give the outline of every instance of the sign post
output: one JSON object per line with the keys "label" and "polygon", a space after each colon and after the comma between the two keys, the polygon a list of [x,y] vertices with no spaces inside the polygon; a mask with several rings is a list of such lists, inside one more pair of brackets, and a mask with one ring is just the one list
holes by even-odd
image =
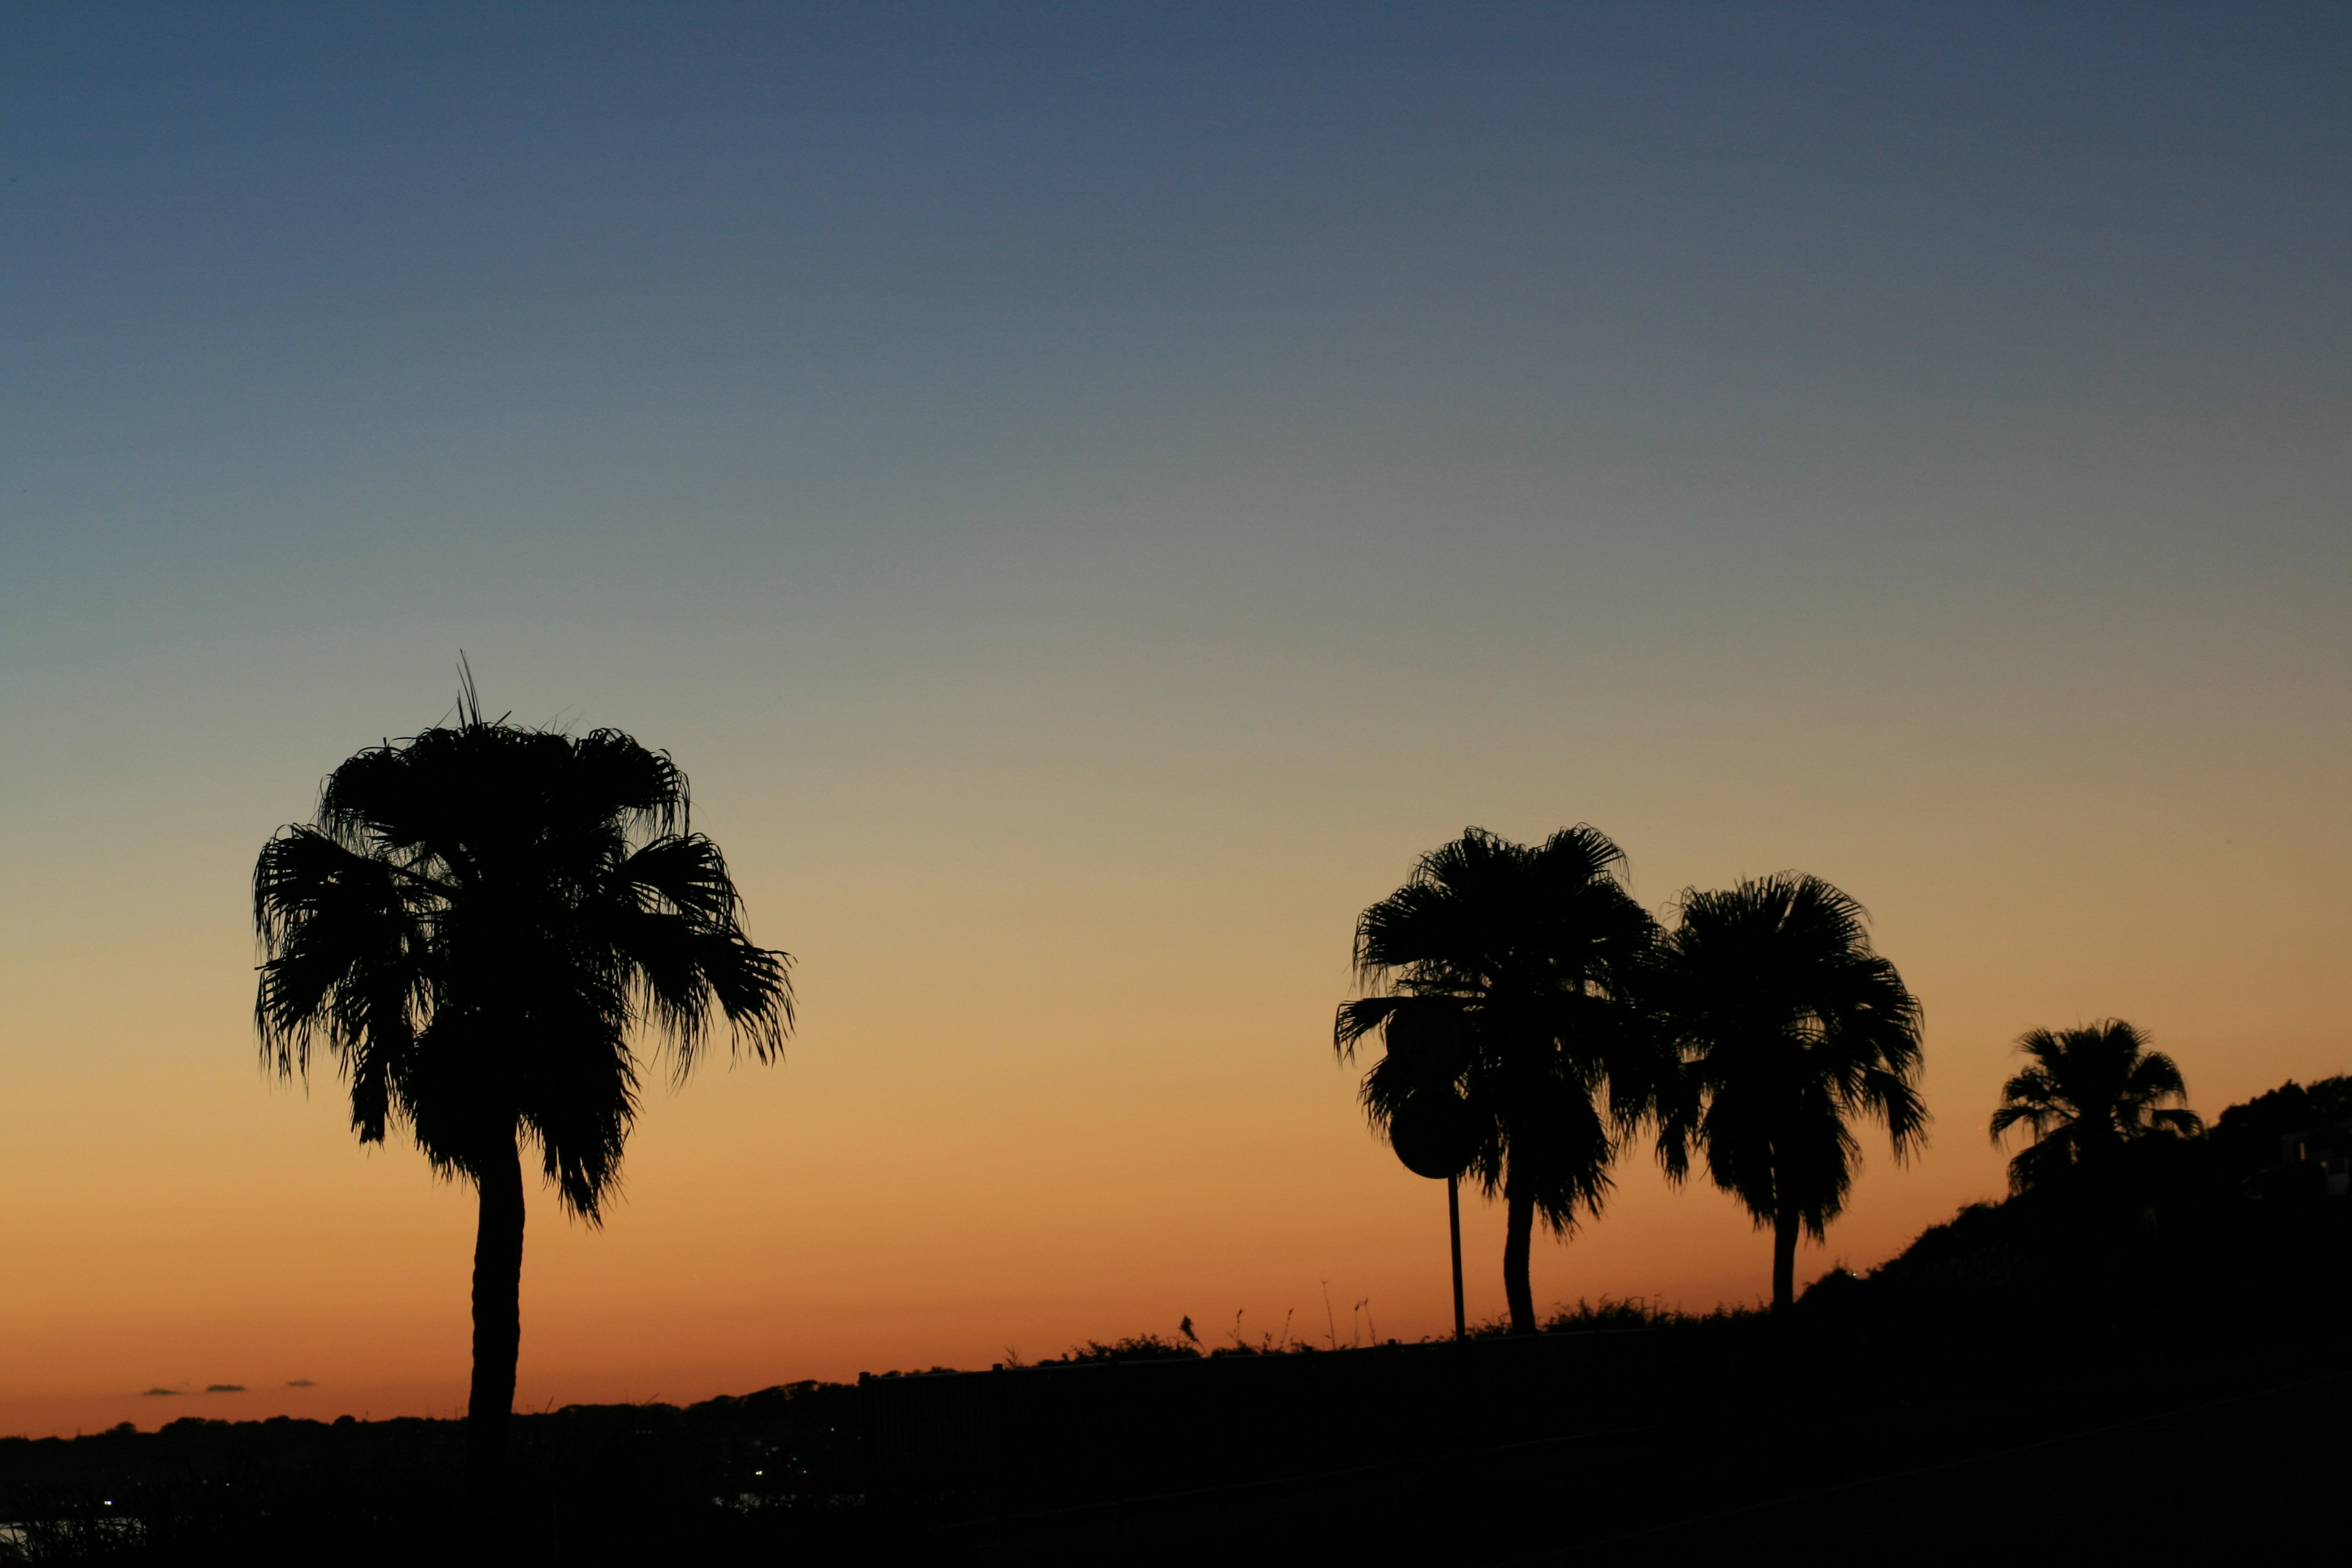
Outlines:
{"label": "sign post", "polygon": [[1390,1144],[1406,1168],[1426,1178],[1445,1180],[1450,1229],[1454,1335],[1457,1342],[1467,1340],[1463,1279],[1459,1191],[1459,1173],[1474,1161],[1482,1132],[1476,1117],[1465,1100],[1449,1087],[1423,1091],[1405,1101],[1390,1119]]}
{"label": "sign post", "polygon": [[1449,1174],[1446,1179],[1451,1240],[1453,1299],[1455,1339],[1457,1342],[1466,1341],[1466,1329],[1463,1278],[1461,1232],[1458,1195],[1458,1175]]}

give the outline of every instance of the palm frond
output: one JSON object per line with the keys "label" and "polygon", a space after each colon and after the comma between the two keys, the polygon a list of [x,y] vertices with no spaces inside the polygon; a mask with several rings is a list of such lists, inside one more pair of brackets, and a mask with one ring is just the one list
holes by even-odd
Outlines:
{"label": "palm frond", "polygon": [[1555,1230],[1568,1230],[1604,1202],[1623,1134],[1674,1093],[1675,1070],[1637,996],[1656,926],[1623,888],[1623,855],[1598,831],[1581,824],[1528,847],[1475,827],[1421,858],[1404,886],[1365,910],[1355,930],[1354,963],[1366,994],[1339,1005],[1334,1019],[1333,1050],[1345,1062],[1376,1032],[1386,1047],[1361,1087],[1368,1118],[1381,1128],[1425,1085],[1465,1095],[1491,1129],[1467,1173],[1486,1193],[1523,1192]]}
{"label": "palm frond", "polygon": [[283,1074],[305,1071],[314,1040],[330,1046],[351,1078],[354,1121],[365,1140],[404,1121],[438,1172],[462,1176],[519,1136],[535,1145],[567,1208],[593,1225],[614,1193],[640,1090],[633,1038],[647,1035],[681,1080],[696,1064],[715,1007],[738,1047],[772,1062],[794,1020],[789,955],[752,945],[741,926],[741,900],[716,845],[688,830],[688,785],[672,759],[610,729],[576,737],[488,720],[468,687],[457,722],[359,752],[324,782],[316,826],[287,828],[265,846],[255,872],[255,930],[264,955],[255,1013],[266,1060]]}
{"label": "palm frond", "polygon": [[1922,1008],[1891,963],[1870,946],[1866,911],[1858,901],[1816,877],[1785,871],[1717,890],[1686,889],[1672,905],[1677,922],[1663,942],[1658,1001],[1687,1076],[1680,1108],[1661,1121],[1660,1157],[1671,1175],[1685,1168],[1694,1145],[1704,1154],[1711,1180],[1738,1198],[1761,1225],[1790,1208],[1816,1237],[1843,1208],[1860,1149],[1847,1124],[1858,1116],[1882,1123],[1898,1161],[1914,1153],[1925,1140],[1929,1117],[1916,1088],[1922,1059]]}
{"label": "palm frond", "polygon": [[2005,1083],[1989,1128],[1996,1143],[2014,1127],[2028,1127],[2035,1142],[2010,1163],[2011,1185],[2021,1192],[2081,1166],[2111,1166],[2123,1145],[2146,1137],[2189,1135],[2203,1126],[2193,1113],[2167,1102],[2186,1099],[2186,1086],[2176,1062],[2150,1047],[2145,1034],[2126,1020],[2109,1018],[2067,1030],[2031,1029],[2019,1037],[2015,1049],[2033,1062]]}
{"label": "palm frond", "polygon": [[1333,1046],[1336,1054],[1342,1062],[1352,1062],[1358,1046],[1366,1037],[1382,1029],[1390,1016],[1402,1004],[1402,999],[1390,994],[1355,999],[1339,1005],[1335,1016]]}

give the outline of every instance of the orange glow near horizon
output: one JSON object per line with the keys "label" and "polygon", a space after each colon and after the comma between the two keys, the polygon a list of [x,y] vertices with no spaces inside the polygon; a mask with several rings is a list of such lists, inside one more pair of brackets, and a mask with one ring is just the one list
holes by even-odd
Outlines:
{"label": "orange glow near horizon", "polygon": [[[1247,899],[1221,879],[1240,867],[1167,868],[1167,895],[1087,884],[1080,857],[989,913],[971,897],[991,876],[913,886],[883,866],[865,893],[820,875],[820,896],[769,892],[757,828],[711,821],[751,889],[754,936],[799,949],[804,1025],[782,1068],[715,1062],[683,1091],[649,1093],[618,1205],[600,1233],[566,1220],[542,1189],[531,1200],[520,1405],[706,1397],[802,1378],[1055,1355],[1081,1339],[1171,1331],[1188,1315],[1205,1342],[1272,1333],[1318,1341],[1443,1334],[1448,1321],[1442,1187],[1408,1175],[1367,1133],[1327,1041],[1353,911],[1403,872],[1409,855],[1341,880],[1307,864],[1261,868]],[[338,1083],[273,1089],[254,1068],[240,964],[186,974],[185,1005],[93,1025],[65,1007],[46,1023],[116,1067],[89,1074],[57,1058],[44,1118],[16,1121],[0,1164],[13,1203],[1,1238],[14,1262],[0,1316],[9,1378],[0,1430],[42,1434],[180,1418],[457,1413],[465,1396],[472,1200],[401,1143],[364,1152],[349,1136]],[[1874,1264],[1961,1203],[1999,1193],[2002,1161],[1981,1132],[2018,1028],[2116,1010],[2143,1022],[2185,1066],[2199,1109],[2344,1067],[2322,1006],[2252,1015],[2223,1005],[2160,948],[2092,945],[2061,908],[2019,911],[2006,931],[1968,905],[1916,908],[1900,890],[1877,898],[1880,941],[1928,1001],[1932,1140],[1925,1158],[1898,1170],[1874,1132],[1852,1209],[1801,1268]],[[1538,1302],[1632,1295],[1692,1310],[1757,1300],[1768,1284],[1768,1239],[1704,1183],[1670,1191],[1637,1147],[1601,1219],[1536,1253]],[[1499,1313],[1500,1210],[1465,1205],[1471,1312]],[[70,1002],[103,982],[58,944],[52,994]],[[1887,878],[1849,877],[1868,897]]]}

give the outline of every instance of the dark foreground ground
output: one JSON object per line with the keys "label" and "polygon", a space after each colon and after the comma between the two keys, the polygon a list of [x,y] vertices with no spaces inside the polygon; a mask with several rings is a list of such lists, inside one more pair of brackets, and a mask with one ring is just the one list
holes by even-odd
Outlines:
{"label": "dark foreground ground", "polygon": [[[1690,1561],[1760,1552],[1829,1561],[1955,1562],[2078,1552],[2102,1559],[2339,1555],[2352,1540],[2352,1370],[2248,1346],[2158,1373],[2053,1379],[2049,1366],[2021,1366],[2010,1384],[1918,1398],[1776,1411],[1768,1407],[1678,1408],[1542,1437],[1386,1460],[1377,1457],[1203,1489],[1132,1494],[1004,1515],[974,1506],[843,1497],[719,1506],[626,1479],[601,1501],[585,1487],[529,1522],[521,1541],[565,1561],[857,1562],[909,1558],[982,1563],[1342,1561],[1455,1564],[1586,1561]],[[177,1562],[228,1553],[247,1561],[465,1561],[479,1537],[462,1517],[383,1501],[316,1470],[285,1477],[310,1490],[267,1499],[268,1519],[231,1507],[194,1510],[141,1531],[110,1510],[18,1550],[37,1560]]]}
{"label": "dark foreground ground", "polygon": [[2326,1561],[2352,1547],[2352,1374],[2250,1359],[2165,1379],[2161,1389],[2086,1382],[2058,1395],[2021,1394],[2005,1413],[1997,1400],[1790,1420],[1761,1411],[1696,1432],[1678,1424],[1584,1434],[1268,1485],[971,1526],[948,1532],[960,1560],[1012,1563],[1269,1561],[1309,1552],[1326,1560],[1452,1564],[1780,1557],[1833,1562],[1984,1562],[2078,1552],[2092,1560],[2318,1552]]}
{"label": "dark foreground ground", "polygon": [[1622,1314],[1538,1338],[1205,1359],[1172,1357],[796,1386],[690,1407],[584,1407],[522,1419],[496,1529],[467,1510],[455,1422],[176,1424],[162,1432],[0,1445],[0,1561],[467,1562],[493,1555],[568,1562],[848,1563],[912,1559],[972,1563],[1699,1561],[1729,1553],[1901,1563],[2056,1555],[2342,1561],[2352,1538],[2352,1203],[2147,1216],[1980,1210],[1937,1231],[1870,1280],[1831,1280],[1780,1321],[1748,1315],[1649,1324]]}

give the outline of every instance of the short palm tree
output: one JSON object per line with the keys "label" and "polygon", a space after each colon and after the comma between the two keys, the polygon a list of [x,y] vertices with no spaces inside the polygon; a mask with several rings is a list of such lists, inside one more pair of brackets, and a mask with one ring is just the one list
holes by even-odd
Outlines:
{"label": "short palm tree", "polygon": [[1629,994],[1656,935],[1654,921],[1624,889],[1622,852],[1599,831],[1581,825],[1526,847],[1475,828],[1422,858],[1405,885],[1362,913],[1354,945],[1359,977],[1375,993],[1339,1006],[1334,1047],[1345,1061],[1367,1036],[1381,1033],[1386,1050],[1366,1076],[1360,1095],[1370,1121],[1384,1131],[1418,1094],[1460,1095],[1479,1133],[1468,1168],[1490,1198],[1499,1193],[1507,1203],[1506,1288],[1513,1333],[1533,1333],[1536,1324],[1528,1266],[1534,1218],[1539,1214],[1558,1235],[1598,1212],[1612,1184],[1608,1172],[1626,1133],[1656,1103],[1662,1058],[1657,1040]]}
{"label": "short palm tree", "polygon": [[740,899],[717,845],[689,828],[688,783],[670,760],[609,729],[578,737],[484,721],[468,682],[457,723],[356,753],[327,778],[315,825],[284,827],[262,849],[255,873],[255,920],[264,953],[256,1013],[265,1062],[285,1076],[306,1075],[314,1041],[329,1047],[351,1086],[352,1127],[364,1143],[405,1125],[437,1173],[470,1182],[479,1194],[468,1447],[477,1479],[494,1477],[502,1457],[516,1375],[524,1201],[520,1147],[532,1144],[568,1211],[594,1226],[615,1189],[641,1076],[632,1040],[649,1030],[666,1049],[672,1078],[682,1080],[699,1058],[713,1003],[761,1061],[776,1059],[793,1016],[787,955],[752,946],[740,925]]}
{"label": "short palm tree", "polygon": [[1685,1066],[1686,1096],[1665,1116],[1660,1147],[1671,1174],[1682,1175],[1696,1141],[1713,1181],[1774,1232],[1773,1306],[1783,1310],[1792,1298],[1795,1248],[1801,1231],[1820,1240],[1849,1194],[1859,1147],[1848,1123],[1860,1115],[1883,1121],[1899,1161],[1924,1142],[1927,1115],[1915,1086],[1921,1061],[1921,1007],[1889,962],[1872,949],[1862,907],[1820,878],[1790,872],[1742,882],[1729,890],[1685,893],[1678,921],[1663,944],[1659,995]]}
{"label": "short palm tree", "polygon": [[2074,1169],[2096,1170],[2106,1166],[2125,1145],[2153,1137],[2190,1136],[2202,1130],[2200,1117],[2175,1103],[2187,1098],[2182,1074],[2168,1055],[2149,1048],[2145,1034],[2125,1020],[2109,1018],[2092,1025],[2056,1032],[2038,1027],[2019,1037],[2016,1048],[2034,1062],[2006,1082],[1989,1130],[1997,1146],[2015,1126],[2028,1127],[2035,1140],[2012,1159],[2008,1169],[2012,1191],[2023,1192]]}

